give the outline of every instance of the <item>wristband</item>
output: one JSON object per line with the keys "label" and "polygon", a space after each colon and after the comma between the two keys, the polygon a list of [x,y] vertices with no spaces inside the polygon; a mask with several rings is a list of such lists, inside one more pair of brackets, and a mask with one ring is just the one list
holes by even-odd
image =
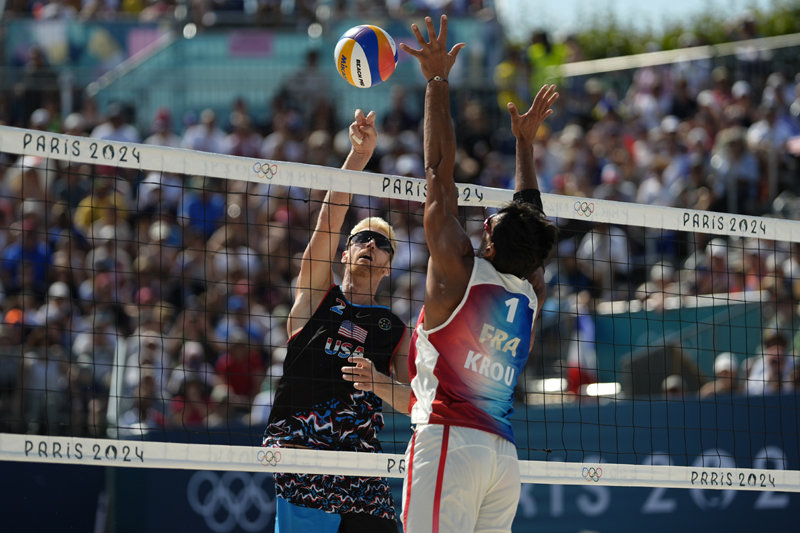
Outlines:
{"label": "wristband", "polygon": [[527,203],[531,204],[544,214],[540,190],[531,188],[515,192],[513,196],[513,201],[523,203]]}
{"label": "wristband", "polygon": [[436,75],[429,79],[428,82],[429,83],[436,81],[437,82],[443,82],[448,83],[448,80],[438,75]]}

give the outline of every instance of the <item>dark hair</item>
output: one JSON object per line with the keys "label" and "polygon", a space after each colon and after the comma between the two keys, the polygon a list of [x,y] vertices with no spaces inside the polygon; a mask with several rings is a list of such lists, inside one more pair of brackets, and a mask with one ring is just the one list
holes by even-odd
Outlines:
{"label": "dark hair", "polygon": [[497,271],[515,275],[519,277],[527,278],[542,265],[549,255],[556,241],[557,235],[557,227],[545,218],[539,209],[529,203],[515,201],[507,205],[498,211],[497,221],[492,229],[491,239],[496,251],[492,262]]}

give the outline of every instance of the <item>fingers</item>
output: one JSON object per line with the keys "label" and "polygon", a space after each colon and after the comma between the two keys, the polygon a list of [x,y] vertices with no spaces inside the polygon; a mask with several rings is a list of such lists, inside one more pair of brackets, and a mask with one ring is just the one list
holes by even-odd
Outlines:
{"label": "fingers", "polygon": [[402,50],[412,56],[416,58],[417,57],[421,54],[422,50],[417,50],[410,47],[404,43],[400,42],[398,46]]}
{"label": "fingers", "polygon": [[371,361],[362,357],[350,356],[348,361],[356,364],[353,366],[345,366],[341,367],[342,377],[345,381],[353,382],[353,387],[358,390],[372,391],[374,379],[372,373]]}
{"label": "fingers", "polygon": [[356,109],[354,116],[354,121],[350,127],[350,137],[354,144],[360,145],[363,143],[365,134],[364,128],[370,128],[374,127],[375,119],[376,115],[374,111],[370,111],[366,117],[361,109]]}
{"label": "fingers", "polygon": [[350,126],[350,138],[355,144],[360,145],[363,143],[363,138],[358,131],[358,127],[355,123]]}
{"label": "fingers", "polygon": [[511,116],[512,120],[517,120],[519,117],[519,112],[517,107],[516,106],[513,102],[508,102],[507,105],[507,109],[508,109]]}
{"label": "fingers", "polygon": [[554,102],[559,98],[559,94],[556,90],[556,85],[552,84],[548,85],[546,84],[541,87],[534,100],[534,103],[539,103],[546,107],[552,106]]}
{"label": "fingers", "polygon": [[452,49],[450,50],[449,55],[452,56],[454,62],[458,54],[462,49],[466,47],[466,43],[456,43],[458,44],[454,45]]}
{"label": "fingers", "polygon": [[[425,23],[427,28],[429,40],[431,44],[436,36],[436,33],[434,25],[431,17],[425,17]],[[444,18],[444,15],[441,16]],[[445,31],[446,34],[446,28]]]}
{"label": "fingers", "polygon": [[427,42],[424,38],[419,28],[416,24],[412,24],[411,27],[412,32],[421,46],[427,44]]}

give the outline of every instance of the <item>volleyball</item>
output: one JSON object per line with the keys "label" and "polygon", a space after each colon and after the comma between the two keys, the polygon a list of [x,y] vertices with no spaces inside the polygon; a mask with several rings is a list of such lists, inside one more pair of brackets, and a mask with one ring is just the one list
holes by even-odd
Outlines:
{"label": "volleyball", "polygon": [[339,38],[335,50],[335,57],[338,73],[350,84],[359,88],[369,88],[387,80],[394,72],[398,59],[397,47],[392,37],[382,28],[372,25],[360,25],[349,29]]}

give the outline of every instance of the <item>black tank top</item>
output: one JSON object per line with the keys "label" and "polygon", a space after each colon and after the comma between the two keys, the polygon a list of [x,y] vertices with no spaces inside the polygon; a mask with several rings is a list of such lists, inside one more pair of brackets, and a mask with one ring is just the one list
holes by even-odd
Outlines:
{"label": "black tank top", "polygon": [[[405,324],[386,306],[361,306],[350,303],[343,294],[339,285],[331,287],[304,328],[288,341],[282,377],[279,381],[269,419],[271,424],[297,416],[335,399],[348,405],[355,390],[352,383],[342,379],[341,367],[351,364],[346,359],[352,355],[362,356],[371,360],[379,372],[389,375],[391,358],[405,332]],[[375,402],[381,402],[371,392]]]}

